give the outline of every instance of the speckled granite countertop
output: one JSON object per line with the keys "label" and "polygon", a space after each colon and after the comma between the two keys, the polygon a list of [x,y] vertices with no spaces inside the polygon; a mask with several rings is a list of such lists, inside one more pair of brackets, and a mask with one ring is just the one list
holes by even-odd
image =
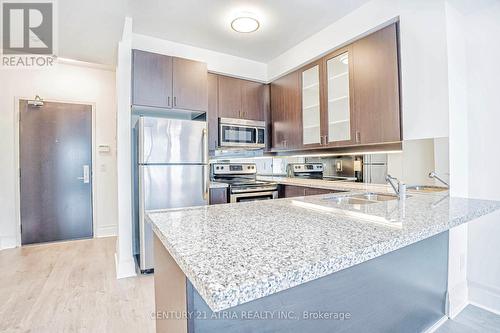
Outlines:
{"label": "speckled granite countertop", "polygon": [[[337,202],[336,197],[348,195],[342,193],[305,197],[209,206],[163,211],[150,212],[148,216],[153,225],[153,229],[177,263],[212,310],[219,311],[287,289],[355,265],[427,238],[491,212],[500,209],[500,202],[454,198],[450,198],[446,192],[439,194],[415,194],[403,201],[394,200],[363,205],[350,205]],[[363,214],[388,222],[381,224],[352,214]]]}
{"label": "speckled granite countertop", "polygon": [[327,189],[337,190],[342,191],[354,191],[352,190],[360,191],[385,192],[394,193],[392,189],[389,185],[385,184],[372,184],[348,181],[339,181],[316,179],[294,178],[285,177],[279,176],[258,176],[257,178],[261,180],[272,181],[284,185],[290,185],[308,187]]}

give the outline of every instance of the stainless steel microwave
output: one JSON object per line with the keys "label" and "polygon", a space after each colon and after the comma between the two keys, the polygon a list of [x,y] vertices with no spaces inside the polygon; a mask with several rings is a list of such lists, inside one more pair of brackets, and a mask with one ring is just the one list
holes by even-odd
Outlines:
{"label": "stainless steel microwave", "polygon": [[222,148],[226,147],[228,148],[232,147],[243,148],[252,148],[256,149],[265,147],[266,127],[264,121],[257,121],[241,119],[225,118],[219,118],[219,144]]}

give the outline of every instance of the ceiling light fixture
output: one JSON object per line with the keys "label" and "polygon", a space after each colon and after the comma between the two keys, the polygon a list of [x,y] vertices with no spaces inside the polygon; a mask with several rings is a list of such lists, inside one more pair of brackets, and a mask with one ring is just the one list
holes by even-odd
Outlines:
{"label": "ceiling light fixture", "polygon": [[242,33],[250,33],[255,31],[259,29],[260,25],[259,21],[256,19],[250,16],[249,14],[245,13],[240,16],[236,17],[231,23],[231,28],[237,32]]}

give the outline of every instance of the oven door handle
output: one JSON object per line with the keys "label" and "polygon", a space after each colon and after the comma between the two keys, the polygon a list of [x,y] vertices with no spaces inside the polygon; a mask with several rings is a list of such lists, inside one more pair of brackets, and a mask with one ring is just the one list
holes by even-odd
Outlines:
{"label": "oven door handle", "polygon": [[271,187],[264,188],[266,187],[262,187],[251,191],[245,189],[241,190],[236,189],[232,189],[232,193],[238,194],[245,193],[259,193],[272,192],[278,190],[274,187],[275,188]]}
{"label": "oven door handle", "polygon": [[274,199],[277,198],[277,191],[267,191],[265,192],[255,192],[245,193],[231,194],[230,197],[230,202],[232,203],[236,203],[238,198],[258,197],[266,196],[270,196]]}

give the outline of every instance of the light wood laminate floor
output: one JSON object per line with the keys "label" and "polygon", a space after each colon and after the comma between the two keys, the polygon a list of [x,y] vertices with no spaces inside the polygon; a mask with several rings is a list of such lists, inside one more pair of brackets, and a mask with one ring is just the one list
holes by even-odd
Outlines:
{"label": "light wood laminate floor", "polygon": [[[121,332],[155,332],[155,322],[151,318],[154,308],[154,284],[152,275],[116,280],[114,256],[116,243],[116,237],[37,245],[0,251],[0,332]],[[449,320],[435,332],[439,333],[500,332],[500,316],[470,305],[453,320]]]}
{"label": "light wood laminate floor", "polygon": [[500,333],[500,316],[472,305],[469,305],[452,320],[446,321],[439,329],[434,332],[438,333]]}
{"label": "light wood laminate floor", "polygon": [[151,317],[154,310],[154,287],[153,276],[142,276],[116,280],[114,255],[116,243],[116,237],[104,238],[38,245],[0,251],[0,332],[142,332],[154,332],[155,324]]}

